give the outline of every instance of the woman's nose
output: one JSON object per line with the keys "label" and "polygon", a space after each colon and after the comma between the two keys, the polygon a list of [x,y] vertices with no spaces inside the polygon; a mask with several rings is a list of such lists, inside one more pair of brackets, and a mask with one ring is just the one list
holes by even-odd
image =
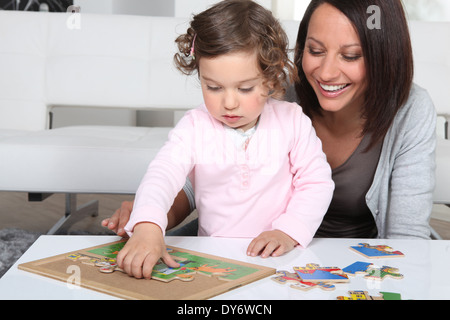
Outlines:
{"label": "woman's nose", "polygon": [[322,81],[327,82],[333,82],[333,81],[338,79],[339,77],[340,72],[339,70],[338,63],[335,58],[331,56],[326,56],[323,60],[320,68],[319,75]]}

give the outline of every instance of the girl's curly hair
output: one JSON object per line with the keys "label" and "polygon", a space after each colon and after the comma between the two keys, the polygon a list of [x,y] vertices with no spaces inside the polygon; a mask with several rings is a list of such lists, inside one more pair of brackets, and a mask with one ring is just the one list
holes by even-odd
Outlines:
{"label": "girl's curly hair", "polygon": [[[211,58],[229,53],[242,51],[249,52],[257,52],[258,61],[266,84],[270,84],[270,96],[280,98],[284,95],[289,84],[295,82],[298,78],[296,67],[289,59],[288,38],[278,20],[274,18],[271,12],[253,1],[247,0],[224,0],[201,13],[194,16],[186,33],[179,36],[176,40],[179,52],[175,54],[174,59],[177,68],[185,74],[189,75],[199,71],[199,61],[202,57]],[[195,48],[191,56],[191,47]]]}

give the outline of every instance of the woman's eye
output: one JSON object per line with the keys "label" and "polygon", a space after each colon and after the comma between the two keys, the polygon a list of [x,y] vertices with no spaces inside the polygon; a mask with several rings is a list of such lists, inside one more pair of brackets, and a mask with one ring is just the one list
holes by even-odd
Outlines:
{"label": "woman's eye", "polygon": [[359,55],[343,55],[344,60],[348,61],[350,62],[355,61],[361,58],[363,56]]}
{"label": "woman's eye", "polygon": [[239,92],[240,91],[244,93],[248,93],[252,91],[253,91],[254,87],[249,87],[251,88],[239,88]]}
{"label": "woman's eye", "polygon": [[323,51],[311,48],[310,46],[308,49],[308,52],[312,55],[316,55],[314,56],[320,55],[324,52]]}

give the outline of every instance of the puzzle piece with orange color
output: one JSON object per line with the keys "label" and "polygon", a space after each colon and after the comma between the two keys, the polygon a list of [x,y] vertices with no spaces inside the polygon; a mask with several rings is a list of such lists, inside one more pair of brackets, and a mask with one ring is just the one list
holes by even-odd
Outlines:
{"label": "puzzle piece with orange color", "polygon": [[285,271],[277,271],[276,276],[271,278],[274,281],[281,284],[291,283],[290,287],[299,290],[306,291],[310,290],[314,288],[320,288],[324,290],[330,291],[335,289],[334,285],[330,283],[318,282],[319,283],[302,281],[297,274]]}
{"label": "puzzle piece with orange color", "polygon": [[310,263],[305,266],[307,267],[294,267],[294,270],[299,277],[303,281],[312,282],[341,283],[345,282],[349,282],[348,276],[341,269],[337,267],[320,267],[319,265]]}
{"label": "puzzle piece with orange color", "polygon": [[362,255],[367,258],[371,259],[384,258],[393,258],[404,257],[403,253],[390,247],[386,245],[378,245],[372,246],[367,243],[359,243],[358,246],[351,246],[350,249]]}
{"label": "puzzle piece with orange color", "polygon": [[349,291],[349,293],[350,297],[344,296],[338,296],[337,299],[340,300],[401,300],[401,296],[399,293],[385,292],[379,292],[380,296],[375,296],[369,295],[368,291],[356,290],[354,291]]}

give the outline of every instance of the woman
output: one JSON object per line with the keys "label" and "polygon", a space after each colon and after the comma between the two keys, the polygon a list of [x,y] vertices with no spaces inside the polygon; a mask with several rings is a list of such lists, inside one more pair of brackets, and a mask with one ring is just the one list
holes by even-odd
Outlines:
{"label": "woman", "polygon": [[[387,238],[414,238],[429,239],[430,231],[428,221],[431,214],[435,164],[434,159],[436,114],[430,98],[426,91],[413,84],[413,58],[407,22],[401,0],[312,0],[306,11],[298,32],[295,60],[301,78],[295,85],[296,100],[311,119],[333,172],[333,178],[336,187],[329,209],[317,233],[316,237]],[[190,202],[193,197],[188,183],[180,193],[168,215],[169,221],[168,229],[177,225],[191,212]],[[120,235],[124,235],[123,227],[129,218],[132,203],[127,202],[110,218],[101,223]],[[370,6],[379,10],[380,28],[369,28],[367,22],[371,15],[367,13]]]}

